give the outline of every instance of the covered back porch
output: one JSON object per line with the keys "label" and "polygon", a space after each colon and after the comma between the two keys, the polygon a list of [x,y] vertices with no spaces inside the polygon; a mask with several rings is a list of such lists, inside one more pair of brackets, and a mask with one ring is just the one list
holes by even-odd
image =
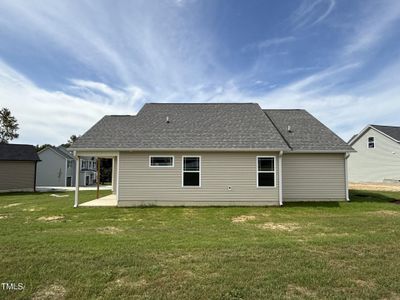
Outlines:
{"label": "covered back porch", "polygon": [[[117,206],[118,200],[118,183],[119,171],[119,153],[110,151],[105,152],[95,151],[74,151],[75,160],[76,160],[75,186],[75,190],[74,207],[76,208],[80,206],[87,207]],[[83,203],[79,203],[79,186],[81,163],[81,157],[95,157],[97,161],[97,175],[96,184],[97,188],[96,199]],[[100,174],[101,170],[100,165],[100,159],[112,159],[111,176],[111,187],[112,193],[104,197],[100,197],[100,192],[99,194]]]}

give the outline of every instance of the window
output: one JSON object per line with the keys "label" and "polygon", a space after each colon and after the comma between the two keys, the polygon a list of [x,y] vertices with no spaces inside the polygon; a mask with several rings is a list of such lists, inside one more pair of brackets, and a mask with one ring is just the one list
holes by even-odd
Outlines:
{"label": "window", "polygon": [[368,148],[375,148],[375,142],[374,137],[368,137]]}
{"label": "window", "polygon": [[72,166],[73,161],[72,160],[68,160],[67,163],[67,168],[71,168]]}
{"label": "window", "polygon": [[182,183],[183,187],[199,187],[201,186],[200,181],[201,183],[201,160],[199,156],[186,156],[182,157]]}
{"label": "window", "polygon": [[82,160],[81,163],[81,169],[88,169],[88,161],[86,160]]}
{"label": "window", "polygon": [[257,157],[257,187],[275,187],[275,157]]}
{"label": "window", "polygon": [[149,160],[150,167],[173,167],[174,165],[174,157],[172,156],[151,156],[150,155]]}

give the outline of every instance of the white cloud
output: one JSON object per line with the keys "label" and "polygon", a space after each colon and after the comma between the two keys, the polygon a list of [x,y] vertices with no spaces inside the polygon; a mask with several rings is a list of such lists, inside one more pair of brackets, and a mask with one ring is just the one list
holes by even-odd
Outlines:
{"label": "white cloud", "polygon": [[362,52],[367,53],[380,42],[390,35],[390,33],[396,26],[395,22],[400,21],[400,1],[394,0],[388,0],[384,1],[380,1],[378,6],[375,2],[372,7],[368,7],[364,13],[366,16],[364,17],[358,22],[353,34],[351,35],[349,43],[346,46],[343,52],[344,56],[354,55],[358,55]]}
{"label": "white cloud", "polygon": [[[346,139],[367,123],[392,123],[397,122],[400,108],[397,103],[400,91],[397,73],[400,68],[398,58],[393,58],[393,65],[382,69],[380,73],[346,88],[341,85],[352,80],[352,75],[364,66],[366,58],[358,53],[376,48],[398,18],[400,5],[393,2],[386,2],[362,20],[354,20],[355,32],[337,52],[346,53],[338,56],[335,63],[326,68],[287,68],[287,73],[306,70],[309,75],[279,87],[268,78],[258,78],[258,70],[269,65],[256,66],[238,73],[230,73],[218,58],[219,42],[210,28],[206,26],[196,1],[169,0],[156,2],[143,1],[139,4],[130,2],[117,14],[111,2],[58,1],[24,2],[18,0],[0,3],[1,25],[12,35],[31,42],[34,52],[38,47],[43,52],[48,47],[58,48],[62,55],[79,62],[82,69],[92,71],[95,79],[68,77],[66,85],[53,91],[42,88],[0,60],[0,106],[9,107],[19,120],[21,127],[21,137],[17,142],[62,144],[71,134],[81,134],[106,114],[131,114],[136,112],[145,101],[162,102],[259,102],[264,108],[306,108]],[[305,29],[322,23],[336,7],[335,1],[318,0],[305,2],[298,9],[292,20],[295,27]],[[284,45],[302,38],[288,34],[253,44],[255,48],[268,49],[277,45]],[[255,82],[260,91],[243,88],[245,81]],[[270,69],[271,74],[278,72],[285,73],[285,69]]]}
{"label": "white cloud", "polygon": [[334,8],[336,3],[335,0],[307,0],[302,2],[298,9],[296,10],[292,16],[292,21],[296,29],[297,28],[308,27],[313,26],[321,22],[328,17]]}
{"label": "white cloud", "polygon": [[[49,143],[60,144],[67,141],[70,135],[83,133],[102,117],[107,114],[130,114],[135,113],[132,105],[127,107],[124,101],[120,102],[112,96],[119,93],[105,86],[101,86],[110,93],[109,103],[99,102],[94,101],[90,95],[83,97],[74,96],[60,91],[51,92],[40,88],[0,60],[0,93],[1,101],[0,106],[4,107],[8,107],[17,119],[20,125],[20,138],[16,142],[39,144]],[[131,93],[133,98],[131,103],[141,100],[139,96],[134,99],[135,93]],[[92,83],[95,87],[99,86]]]}
{"label": "white cloud", "polygon": [[290,42],[294,41],[296,39],[292,36],[289,36],[285,37],[271,39],[268,39],[261,42],[257,44],[258,48],[267,48],[273,46],[279,45]]}

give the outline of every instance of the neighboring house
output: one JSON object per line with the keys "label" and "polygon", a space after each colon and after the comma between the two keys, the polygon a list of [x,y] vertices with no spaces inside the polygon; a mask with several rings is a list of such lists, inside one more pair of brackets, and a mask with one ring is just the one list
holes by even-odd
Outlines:
{"label": "neighboring house", "polygon": [[[285,202],[298,201],[340,201],[348,198],[346,163],[347,154],[353,149],[305,110],[263,110],[256,103],[216,104],[163,104],[151,103],[145,105],[136,116],[105,116],[71,146],[77,156],[90,156],[113,158],[113,189],[120,207],[146,205],[279,205]],[[76,191],[76,207],[78,202]]]}
{"label": "neighboring house", "polygon": [[[41,161],[38,163],[37,170],[37,185],[40,186],[57,186],[55,187],[75,186],[75,182],[76,164],[74,156],[65,148],[61,146],[57,147],[49,146],[38,152]],[[80,186],[86,186],[94,184],[96,181],[96,161],[94,157],[86,157],[81,159],[80,164]]]}
{"label": "neighboring house", "polygon": [[31,145],[15,144],[0,144],[0,192],[29,191],[35,191],[36,164],[39,160],[35,147]]}
{"label": "neighboring house", "polygon": [[350,155],[349,160],[349,180],[352,182],[376,182],[391,181],[400,182],[400,127],[392,126],[372,125],[368,125],[358,134],[352,137],[349,143],[357,152]]}

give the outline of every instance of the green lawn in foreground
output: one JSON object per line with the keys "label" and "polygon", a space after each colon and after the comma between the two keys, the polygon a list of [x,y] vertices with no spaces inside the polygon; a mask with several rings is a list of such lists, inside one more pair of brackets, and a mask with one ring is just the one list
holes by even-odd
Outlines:
{"label": "green lawn in foreground", "polygon": [[[50,193],[0,195],[0,282],[25,283],[24,291],[0,291],[0,299],[14,298],[59,299],[116,299],[215,299],[332,298],[377,298],[400,299],[400,206],[388,201],[400,198],[400,193],[351,191],[351,203],[321,203],[287,204],[283,207],[185,208],[73,208],[73,193],[66,193],[66,198],[52,198]],[[95,191],[81,192],[81,201],[94,199]]]}

